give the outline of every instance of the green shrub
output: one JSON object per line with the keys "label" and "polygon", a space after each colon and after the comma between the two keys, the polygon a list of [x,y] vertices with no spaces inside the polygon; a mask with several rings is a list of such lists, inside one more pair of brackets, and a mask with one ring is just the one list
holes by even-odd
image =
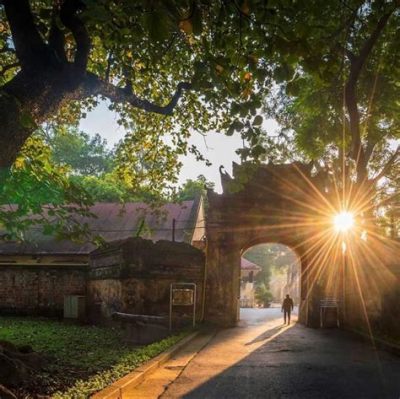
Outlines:
{"label": "green shrub", "polygon": [[262,304],[264,307],[268,307],[272,301],[273,300],[273,296],[271,292],[265,285],[266,284],[261,284],[256,287],[255,292],[255,297],[258,303]]}

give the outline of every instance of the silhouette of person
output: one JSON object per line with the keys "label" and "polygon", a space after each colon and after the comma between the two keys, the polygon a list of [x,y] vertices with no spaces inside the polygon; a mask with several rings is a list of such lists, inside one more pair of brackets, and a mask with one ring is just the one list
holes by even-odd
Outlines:
{"label": "silhouette of person", "polygon": [[284,324],[286,324],[286,320],[288,320],[287,324],[290,324],[291,313],[292,309],[293,311],[294,305],[292,298],[291,299],[288,293],[283,301],[281,310],[284,314]]}

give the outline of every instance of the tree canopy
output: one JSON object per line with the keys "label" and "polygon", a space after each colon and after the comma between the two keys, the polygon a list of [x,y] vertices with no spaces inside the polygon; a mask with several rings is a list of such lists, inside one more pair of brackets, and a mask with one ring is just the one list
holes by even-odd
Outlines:
{"label": "tree canopy", "polygon": [[208,181],[203,175],[199,175],[196,180],[189,179],[178,189],[177,196],[177,201],[183,201],[193,199],[199,196],[207,196],[207,189],[214,189],[214,183]]}
{"label": "tree canopy", "polygon": [[3,127],[0,137],[3,151],[0,166],[10,166],[27,137],[42,123],[50,120],[75,121],[81,117],[102,98],[110,99],[110,108],[119,112],[121,125],[136,130],[132,141],[151,135],[154,142],[167,133],[178,153],[187,151],[186,141],[191,129],[203,132],[211,130],[242,130],[243,124],[234,118],[250,115],[247,127],[254,125],[256,132],[263,118],[255,113],[261,104],[257,95],[265,88],[268,66],[265,62],[266,51],[270,46],[268,25],[275,8],[262,1],[190,1],[182,0],[160,1],[115,1],[65,0],[60,2],[24,0],[20,1],[2,0],[0,8],[0,50],[2,54],[0,78],[1,103],[0,122]]}
{"label": "tree canopy", "polygon": [[275,137],[265,136],[261,142],[266,151],[261,157],[273,161],[292,161],[307,158],[314,161],[313,174],[319,190],[335,209],[352,209],[356,215],[362,219],[367,229],[375,229],[377,219],[387,225],[389,221],[382,217],[382,211],[392,214],[399,197],[400,145],[399,114],[400,49],[398,45],[400,37],[400,6],[398,2],[355,1],[335,2],[310,1],[306,2],[288,2],[275,14],[276,32],[280,49],[274,54],[271,68],[274,84],[264,100],[265,115],[276,120],[280,126],[280,130]]}
{"label": "tree canopy", "polygon": [[111,150],[107,149],[107,142],[97,133],[92,137],[83,131],[79,131],[76,126],[63,126],[49,127],[40,131],[44,141],[49,147],[51,151],[51,158],[56,164],[63,165],[68,165],[73,173],[82,176],[98,176],[112,170],[114,156]]}
{"label": "tree canopy", "polygon": [[392,179],[396,179],[399,171],[400,107],[399,97],[400,93],[400,49],[398,45],[400,38],[400,8],[398,2],[354,1],[324,3],[316,1],[304,3],[300,6],[293,4],[291,11],[286,10],[283,16],[287,22],[285,27],[281,24],[283,35],[288,45],[287,52],[281,54],[280,65],[275,71],[276,88],[266,100],[266,112],[280,123],[282,135],[293,131],[296,146],[312,159],[318,160],[316,167],[327,169],[332,184],[343,190],[352,185],[362,186],[363,190],[382,188],[382,178],[386,187]]}
{"label": "tree canopy", "polygon": [[[267,2],[254,0],[232,1],[181,0],[161,1],[115,1],[66,0],[59,2],[2,0],[0,11],[2,27],[0,38],[2,56],[1,91],[5,107],[1,106],[4,148],[1,164],[9,166],[26,139],[39,124],[50,119],[72,121],[84,116],[102,98],[110,99],[110,108],[118,112],[121,124],[132,131],[125,141],[128,148],[142,139],[157,146],[166,134],[171,142],[165,148],[172,156],[191,150],[201,157],[195,148],[187,148],[187,139],[191,131],[204,132],[217,129],[232,135],[237,130],[247,142],[247,148],[241,150],[243,157],[258,157],[264,154],[261,106],[268,93],[269,113],[276,117],[285,129],[294,129],[299,149],[306,151],[311,157],[321,156],[324,148],[332,143],[340,146],[356,164],[359,180],[367,178],[367,165],[375,149],[382,150],[382,137],[395,138],[398,130],[398,45],[399,7],[397,1],[377,2],[369,0],[325,3],[320,0],[295,2],[286,0]],[[125,153],[122,163],[128,165]]]}

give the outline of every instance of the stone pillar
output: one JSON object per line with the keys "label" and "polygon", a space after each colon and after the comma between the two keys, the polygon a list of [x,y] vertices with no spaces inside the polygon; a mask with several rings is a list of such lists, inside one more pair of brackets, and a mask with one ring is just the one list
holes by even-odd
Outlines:
{"label": "stone pillar", "polygon": [[309,274],[307,270],[307,264],[306,257],[302,256],[300,259],[300,277],[299,275],[300,283],[300,295],[299,312],[298,319],[301,324],[307,325],[308,317],[308,302]]}
{"label": "stone pillar", "polygon": [[205,311],[204,320],[221,326],[228,327],[236,325],[238,318],[239,301],[240,291],[240,251],[235,245],[232,234],[227,233],[219,233],[215,239],[209,238],[207,245],[206,288]]}

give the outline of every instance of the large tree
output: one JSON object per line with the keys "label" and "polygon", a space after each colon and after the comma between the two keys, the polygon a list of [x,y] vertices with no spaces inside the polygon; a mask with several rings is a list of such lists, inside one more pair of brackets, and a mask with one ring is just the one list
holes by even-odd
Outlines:
{"label": "large tree", "polygon": [[[274,8],[263,1],[151,0],[128,1],[57,0],[0,0],[0,166],[9,167],[14,161],[24,142],[40,124],[48,120],[76,121],[101,98],[109,99],[111,108],[120,114],[120,123],[139,132],[142,126],[151,127],[155,146],[158,137],[167,132],[172,136],[172,143],[180,148],[181,152],[187,150],[185,142],[191,128],[204,132],[210,129],[227,129],[237,114],[250,115],[252,120],[260,103],[255,94],[261,94],[267,72],[267,66],[263,60],[270,43],[268,32],[270,19],[274,14]],[[238,131],[243,125],[236,123]],[[259,127],[259,117],[254,124]]]}

